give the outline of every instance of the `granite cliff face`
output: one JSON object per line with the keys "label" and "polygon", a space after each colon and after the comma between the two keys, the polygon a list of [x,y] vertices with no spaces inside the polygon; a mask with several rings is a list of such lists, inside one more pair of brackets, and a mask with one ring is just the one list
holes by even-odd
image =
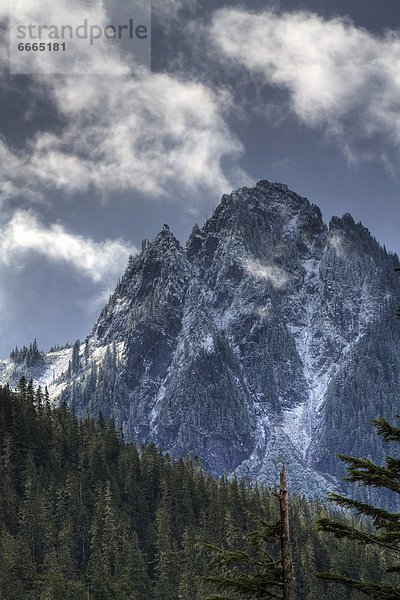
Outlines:
{"label": "granite cliff face", "polygon": [[[103,412],[105,418],[113,414],[127,436],[142,442],[153,441],[174,456],[189,454],[198,456],[215,476],[236,470],[242,475],[274,482],[279,462],[287,461],[292,487],[310,496],[319,496],[334,483],[338,471],[333,452],[360,453],[378,459],[385,450],[377,444],[368,420],[382,415],[392,419],[399,411],[400,333],[394,314],[400,295],[400,285],[394,269],[398,264],[397,257],[387,253],[361,224],[356,224],[350,215],[332,219],[327,227],[319,209],[281,184],[260,181],[254,188],[244,188],[225,196],[203,228],[195,227],[184,249],[166,226],[131,262],[86,342],[78,348],[79,358],[66,373],[67,362],[72,359],[72,348],[49,354],[36,379],[44,384],[52,369],[51,392],[68,401],[79,414]],[[12,366],[3,362],[3,379]]]}

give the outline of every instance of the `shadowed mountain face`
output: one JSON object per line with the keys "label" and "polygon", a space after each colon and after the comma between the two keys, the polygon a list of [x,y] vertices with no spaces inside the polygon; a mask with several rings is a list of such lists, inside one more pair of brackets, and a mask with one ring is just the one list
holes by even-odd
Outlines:
{"label": "shadowed mountain face", "polygon": [[[328,227],[322,220],[320,209],[282,185],[261,181],[253,188],[244,188],[225,196],[203,228],[195,227],[184,249],[166,226],[152,242],[146,242],[141,253],[130,260],[127,270],[85,344],[80,347],[80,366],[53,381],[53,388],[81,414],[103,412],[105,418],[113,414],[127,436],[142,442],[153,441],[174,456],[196,454],[214,475],[237,469],[240,474],[273,482],[280,461],[286,460],[292,487],[309,496],[320,496],[333,482],[338,468],[333,458],[333,452],[357,453],[379,459],[385,451],[376,441],[368,420],[378,416],[394,417],[399,411],[400,333],[394,315],[400,289],[394,269],[398,258],[385,252],[361,224],[356,224],[350,215],[332,219]],[[59,359],[47,355],[47,364]]]}

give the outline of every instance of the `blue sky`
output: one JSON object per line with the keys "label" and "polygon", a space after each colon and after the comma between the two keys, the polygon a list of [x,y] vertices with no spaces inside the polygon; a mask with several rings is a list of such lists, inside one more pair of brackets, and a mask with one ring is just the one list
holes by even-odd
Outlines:
{"label": "blue sky", "polygon": [[[6,29],[1,42],[0,149],[0,356],[7,356],[11,348],[37,338],[42,348],[87,336],[101,308],[124,269],[129,254],[139,248],[142,239],[154,237],[165,222],[184,243],[194,222],[202,223],[225,192],[261,179],[283,182],[321,207],[325,219],[348,212],[370,229],[371,233],[390,250],[399,251],[400,49],[399,23],[400,11],[397,0],[355,0],[349,1],[213,2],[206,0],[153,0],[152,73],[138,78],[124,73],[129,56],[119,51],[110,53],[104,45],[93,47],[89,59],[93,74],[106,62],[116,76],[10,76]],[[58,11],[70,10],[79,20],[83,5],[59,0],[39,0],[44,16],[54,18]],[[90,0],[84,12],[106,20],[108,11],[100,0]],[[37,69],[51,66],[52,57],[41,55]],[[115,2],[108,1],[108,10],[115,10]],[[0,8],[0,19],[8,17]]]}

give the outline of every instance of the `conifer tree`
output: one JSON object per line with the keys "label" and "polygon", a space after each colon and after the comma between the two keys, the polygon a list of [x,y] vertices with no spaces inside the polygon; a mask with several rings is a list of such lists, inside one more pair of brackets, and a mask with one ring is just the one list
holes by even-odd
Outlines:
{"label": "conifer tree", "polygon": [[[202,577],[202,580],[214,584],[219,591],[226,591],[233,592],[244,598],[249,598],[294,600],[293,577],[293,572],[289,530],[289,509],[288,505],[285,466],[283,466],[280,476],[280,491],[274,495],[279,499],[280,518],[278,522],[272,523],[259,517],[257,519],[259,526],[257,530],[247,535],[246,540],[251,549],[224,549],[218,546],[207,544],[202,545],[213,555],[213,566],[222,571],[220,574]],[[237,504],[238,492],[237,480],[234,480],[229,494],[234,508]],[[281,560],[272,555],[270,548],[272,544],[279,541]],[[212,595],[205,600],[229,600],[228,596]],[[232,534],[232,527],[228,518],[228,541]]]}
{"label": "conifer tree", "polygon": [[72,600],[85,597],[85,588],[83,582],[70,578],[65,572],[65,566],[60,555],[53,549],[46,555],[44,563],[44,571],[42,577],[42,591],[40,596],[40,600]]}
{"label": "conifer tree", "polygon": [[[386,575],[383,579],[379,578],[375,581],[347,576],[342,573],[324,572],[317,573],[317,577],[327,581],[341,584],[350,589],[359,590],[371,598],[386,600],[400,600],[400,514],[354,499],[338,494],[331,494],[328,498],[342,508],[351,509],[364,518],[360,523],[351,524],[326,518],[320,519],[318,523],[319,530],[333,534],[338,540],[350,540],[362,546],[376,548],[386,555],[387,562]],[[347,481],[386,491],[392,494],[393,503],[398,505],[398,494],[400,494],[400,459],[389,456],[385,457],[384,465],[378,465],[365,458],[356,458],[343,455],[337,455],[339,459],[347,465]],[[400,442],[400,428],[392,425],[382,419],[372,421],[375,426],[379,435],[387,442]]]}
{"label": "conifer tree", "polygon": [[80,340],[76,340],[76,342],[74,343],[72,355],[71,366],[72,373],[76,373],[79,371],[80,365],[80,358],[79,354],[80,350]]}
{"label": "conifer tree", "polygon": [[171,522],[171,513],[169,497],[166,492],[156,513],[156,546],[157,550],[156,557],[156,575],[155,594],[156,600],[176,600],[178,586],[176,561],[178,554],[174,545],[172,537]]}
{"label": "conifer tree", "polygon": [[12,598],[16,600],[23,600],[27,597],[24,592],[24,587],[21,575],[28,576],[27,572],[23,573],[22,569],[24,565],[19,550],[16,540],[6,529],[0,526],[0,598]]}
{"label": "conifer tree", "polygon": [[91,556],[89,565],[89,569],[91,584],[91,588],[96,599],[107,598],[112,598],[115,590],[115,578],[118,573],[120,565],[120,546],[119,542],[120,534],[120,529],[116,512],[113,504],[113,500],[110,482],[108,481],[105,486],[99,487],[98,491],[94,517],[91,532]]}
{"label": "conifer tree", "polygon": [[14,531],[17,523],[17,497],[14,483],[13,460],[13,447],[10,435],[5,436],[2,449],[0,446],[0,525],[4,522],[5,526],[10,530]]}
{"label": "conifer tree", "polygon": [[[218,575],[210,575],[202,577],[202,581],[212,584],[221,592],[233,592],[243,598],[278,599],[282,598],[282,590],[283,586],[281,562],[270,551],[271,544],[276,544],[280,534],[280,522],[272,524],[258,517],[258,529],[248,535],[246,540],[249,547],[249,551],[239,549],[233,550],[227,550],[218,546],[206,544],[203,547],[213,555],[211,565],[218,571]],[[229,599],[232,597],[211,594],[205,600]]]}
{"label": "conifer tree", "polygon": [[117,590],[118,598],[129,600],[142,600],[146,599],[151,600],[153,596],[149,577],[147,572],[145,558],[140,548],[137,535],[134,532],[131,538],[124,536],[121,542],[123,548],[122,557],[122,564],[120,569],[118,586]]}
{"label": "conifer tree", "polygon": [[197,568],[197,555],[195,538],[193,528],[188,528],[184,531],[182,546],[182,574],[180,579],[178,596],[179,600],[196,600],[198,590],[196,574]]}
{"label": "conifer tree", "polygon": [[19,511],[20,531],[21,542],[22,540],[29,549],[32,564],[42,558],[45,540],[44,498],[39,488],[39,481],[37,472],[33,457],[29,452],[27,460],[23,500]]}

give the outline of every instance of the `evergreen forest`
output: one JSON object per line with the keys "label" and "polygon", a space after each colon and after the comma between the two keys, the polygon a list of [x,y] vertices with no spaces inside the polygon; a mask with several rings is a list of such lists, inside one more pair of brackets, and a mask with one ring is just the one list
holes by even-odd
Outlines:
{"label": "evergreen forest", "polygon": [[[274,523],[280,518],[275,491],[231,476],[215,480],[204,471],[196,459],[173,459],[152,445],[140,448],[125,441],[112,420],[106,421],[100,412],[98,419],[77,420],[65,403],[52,409],[47,392],[22,379],[16,391],[5,386],[0,389],[0,598],[6,600],[178,600],[199,600],[206,597],[217,597],[210,581],[218,568],[207,549],[211,544],[225,550],[250,552],[251,533],[263,522]],[[315,577],[316,571],[339,571],[345,576],[379,581],[388,565],[379,547],[353,544],[350,540],[336,538],[316,528],[317,519],[332,519],[334,508],[327,504],[310,502],[300,497],[290,496],[290,520],[295,592],[297,600],[362,600],[366,595]],[[278,543],[270,538],[268,552],[279,561]],[[346,525],[354,524],[356,517],[345,517],[343,513],[340,517]]]}

